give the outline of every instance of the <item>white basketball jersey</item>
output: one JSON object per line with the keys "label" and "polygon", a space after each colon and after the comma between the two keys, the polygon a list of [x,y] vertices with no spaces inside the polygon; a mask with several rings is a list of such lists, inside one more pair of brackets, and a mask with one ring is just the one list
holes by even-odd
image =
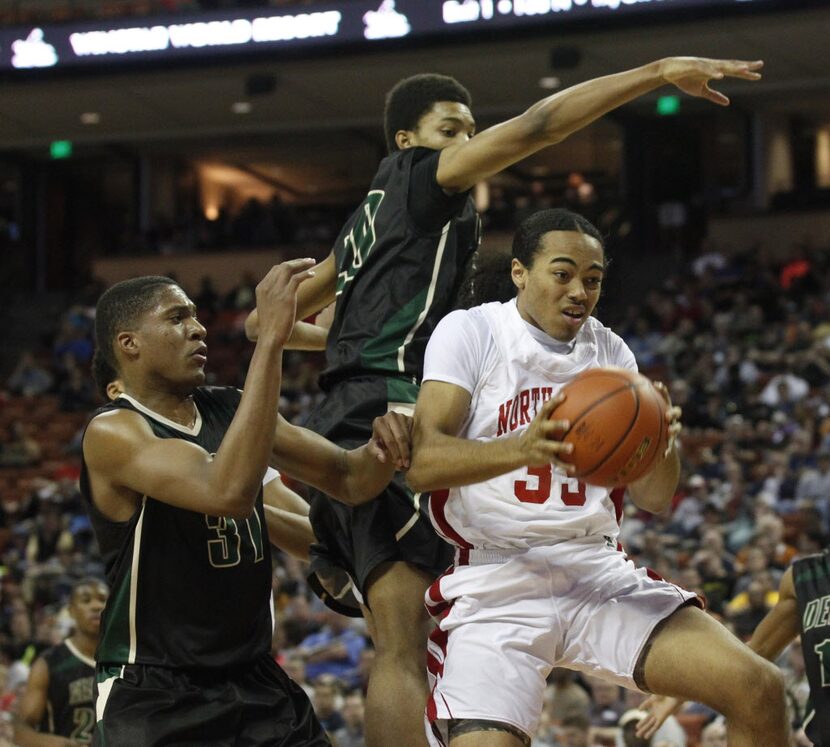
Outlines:
{"label": "white basketball jersey", "polygon": [[[594,534],[615,538],[619,530],[618,511],[621,507],[622,491],[613,491],[582,483],[550,465],[540,468],[522,468],[478,484],[433,493],[430,499],[430,513],[435,530],[462,549],[505,550],[547,545],[566,539]],[[566,354],[551,352],[533,337],[519,313],[514,300],[504,304],[492,303],[454,314],[484,315],[497,352],[483,363],[472,396],[468,418],[459,437],[484,441],[504,439],[518,435],[527,428],[542,404],[579,373],[592,368],[614,366],[637,370],[634,356],[619,336],[591,316],[578,333],[572,351]],[[425,378],[441,380],[443,376],[425,372]]]}

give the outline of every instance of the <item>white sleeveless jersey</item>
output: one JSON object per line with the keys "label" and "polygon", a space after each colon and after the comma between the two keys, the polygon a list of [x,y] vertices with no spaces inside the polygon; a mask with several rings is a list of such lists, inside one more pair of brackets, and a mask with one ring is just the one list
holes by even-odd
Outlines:
{"label": "white sleeveless jersey", "polygon": [[[467,323],[480,330],[484,320],[489,328],[488,353],[480,360],[467,421],[459,437],[484,441],[512,438],[526,429],[543,403],[583,370],[612,366],[637,370],[633,354],[620,337],[591,316],[579,331],[571,353],[553,353],[533,337],[513,302],[491,303],[465,311],[457,311],[440,323],[431,340],[444,351],[431,357],[443,359],[426,370],[424,378],[459,383],[459,378],[451,373],[455,364],[445,350],[462,351],[465,347],[456,336],[456,346],[447,332],[460,330]],[[434,527],[442,536],[464,550],[512,550],[552,544],[562,540],[589,535],[604,535],[611,541],[618,534],[622,492],[584,484],[547,464],[544,468],[522,468],[478,484],[432,493],[429,510]],[[471,315],[466,320],[455,315]]]}

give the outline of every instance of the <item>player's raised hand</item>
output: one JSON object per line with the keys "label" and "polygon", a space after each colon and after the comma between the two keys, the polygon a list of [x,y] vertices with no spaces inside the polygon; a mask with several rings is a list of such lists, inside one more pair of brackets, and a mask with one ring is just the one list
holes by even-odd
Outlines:
{"label": "player's raised hand", "polygon": [[649,714],[638,722],[635,733],[638,738],[650,740],[668,717],[679,711],[684,701],[667,696],[651,695],[639,707]]}
{"label": "player's raised hand", "polygon": [[273,267],[265,276],[256,287],[256,299],[259,321],[259,336],[272,341],[281,346],[288,340],[295,323],[297,299],[297,291],[301,283],[315,274],[311,269],[315,263],[313,259],[305,258],[286,261]]}
{"label": "player's raised hand", "polygon": [[668,406],[666,415],[666,419],[668,426],[668,443],[662,458],[667,457],[675,447],[677,439],[682,429],[682,425],[680,421],[682,413],[681,407],[673,406],[669,391],[665,384],[661,382],[654,382],[654,386],[664,399]]}
{"label": "player's raised hand", "polygon": [[561,442],[558,437],[569,429],[570,421],[560,419],[551,419],[551,415],[557,406],[565,399],[565,395],[560,393],[546,401],[539,410],[528,428],[521,435],[517,437],[524,463],[529,466],[539,466],[550,463],[564,470],[567,474],[571,474],[575,469],[573,465],[561,460],[562,455],[570,454],[573,449],[573,445]]}
{"label": "player's raised hand", "polygon": [[722,93],[710,87],[710,83],[728,77],[740,78],[744,80],[755,81],[761,78],[760,69],[764,66],[762,61],[723,60],[692,57],[671,57],[661,61],[661,75],[666,82],[674,85],[682,91],[692,96],[704,98],[716,104],[724,106],[730,105],[729,98]]}
{"label": "player's raised hand", "polygon": [[369,450],[380,462],[385,464],[389,458],[399,470],[409,469],[410,462],[413,418],[394,411],[374,419],[372,438],[369,443]]}

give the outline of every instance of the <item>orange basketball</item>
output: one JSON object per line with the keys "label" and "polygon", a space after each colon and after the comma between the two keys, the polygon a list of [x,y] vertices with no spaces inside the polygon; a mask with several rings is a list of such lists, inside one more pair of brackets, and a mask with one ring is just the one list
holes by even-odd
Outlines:
{"label": "orange basketball", "polygon": [[621,368],[601,368],[587,371],[577,376],[562,389],[567,398],[552,413],[551,418],[570,420],[570,427],[562,440],[573,445],[572,454],[562,456],[562,460],[573,463],[577,469],[573,476],[587,483],[604,487],[616,487],[635,481],[647,472],[664,452],[668,445],[667,403],[646,376]]}

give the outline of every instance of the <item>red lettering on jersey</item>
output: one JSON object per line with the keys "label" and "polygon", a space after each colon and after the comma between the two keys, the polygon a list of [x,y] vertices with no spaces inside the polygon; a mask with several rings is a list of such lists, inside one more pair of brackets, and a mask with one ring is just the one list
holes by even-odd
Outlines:
{"label": "red lettering on jersey", "polygon": [[520,418],[519,425],[527,425],[532,419],[529,414],[530,394],[528,390],[524,390],[520,392]]}
{"label": "red lettering on jersey", "polygon": [[520,502],[527,503],[542,504],[549,498],[551,489],[552,471],[550,465],[546,465],[539,467],[528,467],[528,475],[537,477],[538,481],[538,486],[534,489],[528,488],[528,482],[523,480],[518,480],[514,482],[514,493]]}
{"label": "red lettering on jersey", "polygon": [[540,389],[537,387],[533,387],[530,391],[531,406],[533,413],[534,418],[537,413],[538,413],[540,396]]}
{"label": "red lettering on jersey", "polygon": [[513,400],[511,399],[499,407],[498,425],[497,432],[497,437],[508,431],[508,417]]}
{"label": "red lettering on jersey", "polygon": [[509,428],[511,431],[515,430],[518,426],[518,421],[519,399],[515,397],[512,401],[512,405],[509,424]]}
{"label": "red lettering on jersey", "polygon": [[586,500],[586,487],[584,483],[580,481],[577,481],[577,491],[572,491],[568,483],[563,482],[561,486],[561,499],[563,503],[568,506],[581,506],[585,504]]}

